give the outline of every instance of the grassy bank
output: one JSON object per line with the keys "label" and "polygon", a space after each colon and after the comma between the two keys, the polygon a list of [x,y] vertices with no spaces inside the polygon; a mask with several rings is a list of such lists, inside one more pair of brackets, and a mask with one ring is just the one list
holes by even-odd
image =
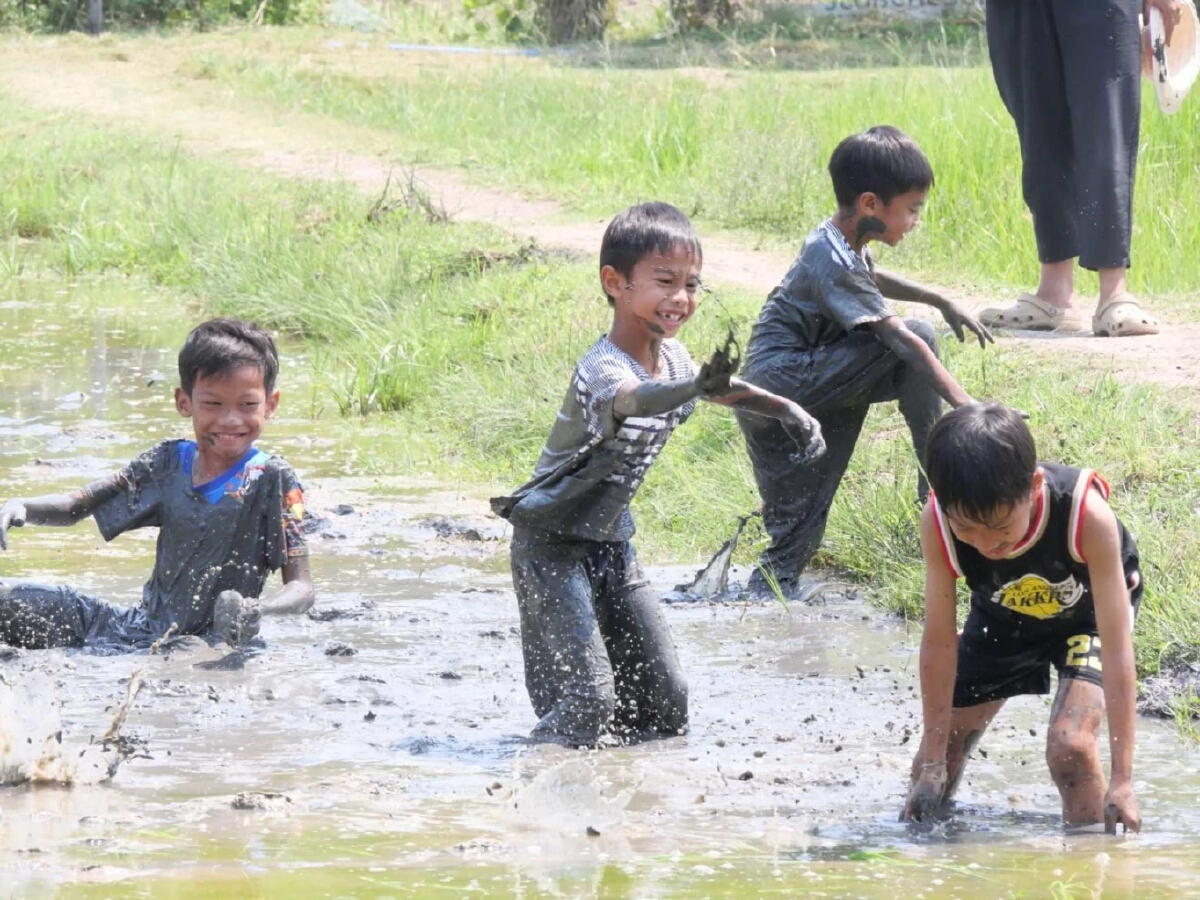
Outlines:
{"label": "grassy bank", "polygon": [[[0,279],[127,272],[168,288],[193,315],[221,312],[255,318],[306,343],[318,386],[316,431],[339,428],[338,411],[386,415],[431,471],[512,485],[527,476],[556,410],[574,360],[606,326],[607,310],[595,282],[594,264],[523,251],[509,237],[487,228],[432,221],[418,198],[401,189],[383,206],[334,185],[276,179],[64,117],[35,114],[0,99]],[[1155,387],[1122,385],[1074,365],[1002,346],[986,352],[947,343],[949,363],[976,397],[1001,397],[1028,410],[1044,457],[1095,465],[1113,482],[1115,506],[1139,539],[1145,556],[1148,590],[1138,634],[1141,671],[1154,672],[1162,663],[1200,658],[1200,530],[1196,526],[1197,422],[1192,409]],[[886,408],[874,412],[833,513],[820,561],[871,587],[879,603],[904,614],[918,614],[921,580],[915,533],[913,460],[898,413]],[[672,441],[636,501],[643,550],[652,558],[696,558],[716,548],[739,515],[757,505],[747,461],[731,415],[706,407]],[[727,323],[718,306],[709,303],[685,331],[685,341],[699,357],[715,346]],[[759,305],[758,298],[730,294],[723,299],[744,336]],[[378,472],[394,471],[397,461],[381,457],[370,462]]]}
{"label": "grassy bank", "polygon": [[[463,165],[483,179],[544,190],[581,210],[597,215],[649,196],[672,200],[705,223],[795,240],[831,211],[832,199],[824,164],[839,139],[873,124],[889,121],[916,136],[932,159],[938,180],[920,231],[899,250],[898,263],[949,283],[1000,286],[1026,285],[1035,273],[1031,224],[1021,198],[1020,161],[1016,135],[986,67],[841,70],[809,73],[724,70],[645,70],[614,65],[598,69],[565,62],[502,60],[455,67],[422,67],[421,59],[399,54],[372,62],[369,73],[347,72],[355,63],[292,46],[266,53],[253,41],[240,51],[199,53],[181,71],[218,82],[222,88],[279,108],[316,113],[393,133],[398,150],[411,158]],[[1146,103],[1136,200],[1132,279],[1135,290],[1163,293],[1195,291],[1200,276],[1180,263],[1200,242],[1200,221],[1190,213],[1190,198],[1200,192],[1200,145],[1191,138],[1200,127],[1200,104],[1190,103],[1175,117],[1164,116]]]}

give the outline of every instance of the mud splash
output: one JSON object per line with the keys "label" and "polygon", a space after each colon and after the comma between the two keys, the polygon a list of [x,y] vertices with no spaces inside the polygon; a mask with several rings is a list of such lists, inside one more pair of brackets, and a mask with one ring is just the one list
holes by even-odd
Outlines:
{"label": "mud splash", "polygon": [[49,676],[35,669],[12,685],[0,674],[0,786],[29,784],[90,785],[107,781],[115,775],[121,762],[135,752],[135,745],[120,736],[120,729],[143,683],[137,673],[129,678],[125,698],[118,707],[111,725],[103,735],[92,737],[85,743],[76,747],[68,737],[65,741],[60,715],[62,701]]}
{"label": "mud splash", "polygon": [[[916,831],[895,822],[919,725],[915,632],[838,593],[812,586],[809,604],[674,602],[666,610],[691,685],[691,734],[652,745],[587,754],[522,743],[535,720],[524,689],[516,611],[506,567],[506,535],[480,495],[410,479],[363,477],[359,460],[403,443],[378,422],[309,421],[302,365],[285,345],[281,416],[268,427],[263,444],[282,453],[300,470],[316,520],[310,539],[319,600],[311,615],[264,622],[264,645],[236,653],[184,641],[167,656],[107,657],[59,651],[24,653],[0,664],[7,685],[51,672],[64,739],[83,741],[111,722],[129,672],[140,668],[146,685],[123,728],[138,750],[106,784],[0,787],[0,895],[98,897],[327,896],[680,897],[780,895],[870,897],[1200,896],[1200,868],[1193,851],[1200,829],[1200,755],[1163,722],[1140,719],[1136,776],[1147,832],[1132,839],[1064,835],[1042,755],[1049,704],[1039,697],[1012,703],[981,743],[952,818]],[[185,328],[124,284],[75,287],[18,282],[0,306],[0,417],[0,496],[46,493],[79,484],[186,426],[173,413],[167,375]],[[21,530],[0,562],[0,576],[75,583],[116,602],[133,602],[153,558],[153,534],[129,535],[107,546],[86,523],[70,530]],[[664,597],[696,575],[695,565],[651,569]]]}

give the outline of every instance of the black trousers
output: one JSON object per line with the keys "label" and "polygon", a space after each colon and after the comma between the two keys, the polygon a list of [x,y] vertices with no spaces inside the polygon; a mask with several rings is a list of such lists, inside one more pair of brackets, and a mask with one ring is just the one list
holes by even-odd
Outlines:
{"label": "black trousers", "polygon": [[[747,381],[799,403],[820,422],[827,449],[825,455],[810,466],[801,466],[790,459],[798,448],[776,420],[739,411],[736,416],[746,442],[762,504],[763,523],[772,541],[759,563],[787,589],[804,570],[823,539],[829,512],[871,404],[896,400],[908,426],[917,455],[922,459],[927,436],[941,413],[941,401],[932,384],[904,364],[869,331],[858,330],[833,343],[813,349],[781,349],[758,357],[765,361],[742,375]],[[912,319],[904,323],[937,353],[936,331],[929,322]],[[763,589],[768,584],[758,568],[751,577],[750,589]],[[922,475],[918,474],[918,496],[923,499],[929,490]]]}
{"label": "black trousers", "polygon": [[519,606],[526,685],[539,722],[531,734],[531,740],[592,747],[602,735],[612,734],[628,741],[683,734],[688,728],[688,688],[659,600],[645,580],[630,542],[604,542],[563,538],[544,532],[515,528],[511,546],[512,576]]}
{"label": "black trousers", "polygon": [[994,78],[1004,104],[1015,122],[1022,153],[1024,199],[1032,215],[1039,259],[1043,264],[1077,258],[1084,268],[1129,267],[1133,191],[1140,120],[1140,40],[1138,20],[1142,0],[986,0],[986,27]]}

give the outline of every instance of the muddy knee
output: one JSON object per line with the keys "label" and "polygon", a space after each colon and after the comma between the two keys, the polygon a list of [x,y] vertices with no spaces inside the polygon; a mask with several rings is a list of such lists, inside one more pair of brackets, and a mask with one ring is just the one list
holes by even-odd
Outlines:
{"label": "muddy knee", "polygon": [[1096,736],[1079,730],[1053,729],[1047,742],[1046,761],[1052,777],[1057,786],[1069,788],[1093,779],[1101,775]]}
{"label": "muddy knee", "polygon": [[935,355],[938,355],[938,339],[937,330],[931,322],[923,319],[905,319],[904,324],[910,331],[918,336],[928,345]]}

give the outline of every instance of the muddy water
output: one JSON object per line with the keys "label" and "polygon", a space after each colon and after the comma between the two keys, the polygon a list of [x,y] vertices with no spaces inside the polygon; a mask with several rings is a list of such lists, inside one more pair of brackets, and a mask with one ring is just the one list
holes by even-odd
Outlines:
{"label": "muddy water", "polygon": [[[674,605],[667,609],[691,683],[692,733],[657,745],[593,754],[524,746],[519,739],[535,722],[523,689],[515,607],[507,579],[503,535],[478,495],[432,483],[402,463],[403,438],[384,424],[308,418],[314,406],[299,357],[284,354],[282,414],[261,442],[291,459],[309,486],[309,507],[327,521],[311,543],[320,601],[315,616],[265,622],[266,647],[238,657],[197,645],[160,657],[27,652],[0,665],[8,682],[44,671],[56,687],[65,735],[82,741],[105,730],[135,670],[147,682],[124,727],[138,751],[106,785],[0,788],[0,897],[210,897],[735,897],[1200,897],[1200,755],[1160,722],[1140,721],[1137,775],[1147,832],[1129,840],[1063,833],[1041,754],[1049,705],[1036,697],[1013,703],[982,743],[953,818],[933,829],[911,830],[894,822],[917,732],[916,633],[836,593],[815,607]],[[164,315],[154,296],[120,283],[85,286],[20,282],[0,288],[0,497],[57,491],[87,480],[167,435],[187,433],[170,403],[173,353],[186,329],[186,315]],[[131,535],[106,547],[89,523],[74,529],[14,531],[11,552],[0,558],[0,576],[71,582],[118,602],[133,603],[152,560],[153,535]],[[693,570],[676,566],[655,571],[665,591]]]}

